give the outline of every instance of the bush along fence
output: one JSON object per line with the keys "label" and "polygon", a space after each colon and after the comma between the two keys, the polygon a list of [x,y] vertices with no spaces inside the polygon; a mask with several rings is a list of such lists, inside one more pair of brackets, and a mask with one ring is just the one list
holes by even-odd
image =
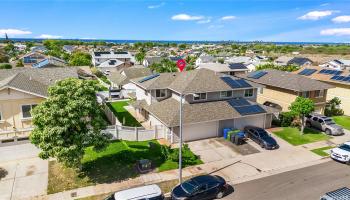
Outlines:
{"label": "bush along fence", "polygon": [[163,134],[162,133],[163,127],[160,125],[154,126],[154,128],[152,129],[146,129],[142,127],[130,127],[118,125],[112,125],[114,126],[109,126],[102,132],[112,135],[112,140],[117,140],[119,139],[131,141],[144,141],[163,138]]}

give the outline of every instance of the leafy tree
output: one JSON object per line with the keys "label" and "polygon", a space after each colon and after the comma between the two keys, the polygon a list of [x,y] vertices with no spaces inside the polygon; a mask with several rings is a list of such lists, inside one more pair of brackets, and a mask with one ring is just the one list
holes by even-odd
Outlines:
{"label": "leafy tree", "polygon": [[256,70],[273,69],[282,71],[286,71],[291,72],[296,71],[300,69],[300,67],[296,65],[292,65],[282,66],[276,65],[272,63],[265,63],[267,64],[260,65],[256,67]]}
{"label": "leafy tree", "polygon": [[12,65],[8,63],[2,63],[4,64],[0,64],[0,69],[11,69],[12,67]]}
{"label": "leafy tree", "polygon": [[154,71],[159,73],[170,72],[177,72],[178,70],[175,62],[174,62],[170,60],[165,58],[166,59],[160,60],[162,61],[158,63],[154,63],[149,66],[150,69]]}
{"label": "leafy tree", "polygon": [[326,104],[325,111],[325,115],[330,117],[333,116],[340,116],[344,114],[344,111],[341,109],[339,107],[341,103],[341,100],[337,97],[332,98],[334,99],[329,100]]}
{"label": "leafy tree", "polygon": [[219,63],[224,64],[224,59],[223,58],[219,58],[218,61]]}
{"label": "leafy tree", "polygon": [[91,64],[91,55],[87,53],[81,52],[74,52],[71,56],[69,61],[69,65],[72,66],[91,66],[92,62]]}
{"label": "leafy tree", "polygon": [[187,45],[185,44],[180,44],[179,46],[180,50],[181,48],[182,50],[187,48]]}
{"label": "leafy tree", "polygon": [[305,116],[306,116],[312,112],[313,112],[315,107],[314,102],[310,99],[302,97],[297,97],[295,101],[293,102],[289,108],[291,112],[292,113],[296,116],[300,116],[299,117],[301,120],[301,131],[302,135],[304,133],[305,121]]}
{"label": "leafy tree", "polygon": [[96,84],[91,81],[86,81],[74,78],[69,78],[58,82],[48,89],[48,98],[33,109],[32,113],[34,128],[30,136],[31,142],[41,150],[39,157],[43,159],[47,159],[54,156],[58,161],[69,167],[81,167],[81,159],[83,159],[85,147],[93,146],[96,151],[104,149],[108,143],[109,137],[100,131],[105,128],[106,123],[103,118],[101,106],[96,102]]}
{"label": "leafy tree", "polygon": [[26,47],[25,51],[28,52],[30,51],[31,47],[35,46],[34,45],[34,43],[30,41],[26,42],[25,43]]}
{"label": "leafy tree", "polygon": [[0,63],[8,63],[9,62],[9,58],[6,54],[5,56],[5,53],[0,52]]}
{"label": "leafy tree", "polygon": [[136,53],[135,57],[136,61],[140,64],[142,63],[144,59],[146,54],[143,52],[139,52],[137,53]]}
{"label": "leafy tree", "polygon": [[22,59],[19,59],[16,63],[16,67],[24,67],[24,65]]}

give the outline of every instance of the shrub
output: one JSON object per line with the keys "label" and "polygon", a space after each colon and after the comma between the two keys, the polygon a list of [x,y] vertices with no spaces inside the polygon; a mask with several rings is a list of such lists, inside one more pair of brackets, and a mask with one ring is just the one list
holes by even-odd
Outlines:
{"label": "shrub", "polygon": [[93,67],[92,69],[91,67],[91,72],[98,77],[102,77],[103,75],[103,73],[95,67]]}
{"label": "shrub", "polygon": [[344,115],[344,111],[341,109],[339,107],[341,103],[341,101],[338,97],[334,97],[334,98],[327,102],[325,109],[325,115],[330,117],[333,116],[339,116]]}
{"label": "shrub", "polygon": [[5,64],[0,64],[0,69],[11,69],[12,67],[12,65],[8,63],[3,63]]}
{"label": "shrub", "polygon": [[[182,150],[182,161],[183,165],[191,165],[196,164],[198,157],[197,155],[193,154],[187,144],[184,144]],[[170,159],[175,162],[179,162],[179,149],[177,148],[178,149],[173,149],[170,155],[169,156]]]}
{"label": "shrub", "polygon": [[286,127],[291,126],[293,121],[295,117],[295,115],[293,113],[289,112],[282,112],[282,114],[281,112],[279,116],[280,126],[282,127]]}

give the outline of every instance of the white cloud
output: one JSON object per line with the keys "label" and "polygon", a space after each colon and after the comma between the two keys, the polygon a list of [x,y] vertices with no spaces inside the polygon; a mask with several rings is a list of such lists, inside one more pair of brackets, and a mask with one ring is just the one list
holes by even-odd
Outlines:
{"label": "white cloud", "polygon": [[324,3],[319,6],[327,6],[331,4],[329,3]]}
{"label": "white cloud", "polygon": [[5,34],[5,33],[9,35],[25,35],[32,34],[32,32],[28,31],[21,30],[17,29],[0,29],[0,34]]}
{"label": "white cloud", "polygon": [[225,21],[232,20],[236,19],[236,16],[225,16],[223,17],[219,20]]}
{"label": "white cloud", "polygon": [[165,5],[165,4],[163,1],[161,4],[153,5],[149,5],[148,8],[150,9],[154,9],[159,8]]}
{"label": "white cloud", "polygon": [[206,18],[208,19],[201,20],[196,23],[200,24],[206,24],[211,22],[211,19],[210,18]]}
{"label": "white cloud", "polygon": [[220,29],[224,27],[224,25],[211,25],[207,28],[210,29]]}
{"label": "white cloud", "polygon": [[180,14],[172,16],[171,20],[172,18],[172,20],[185,21],[192,21],[203,20],[204,18],[204,16],[193,16],[186,14]]}
{"label": "white cloud", "polygon": [[328,10],[324,10],[326,11],[313,11],[309,12],[304,15],[300,17],[298,17],[298,19],[303,20],[318,20],[324,17],[329,16],[336,12],[337,11]]}
{"label": "white cloud", "polygon": [[345,23],[350,22],[350,15],[342,15],[344,16],[339,16],[332,19],[333,22],[336,23]]}
{"label": "white cloud", "polygon": [[41,35],[36,37],[36,38],[45,39],[60,39],[64,37],[62,36],[55,35],[45,34],[41,34]]}
{"label": "white cloud", "polygon": [[321,31],[320,33],[321,35],[325,35],[332,36],[332,35],[337,36],[350,36],[350,28],[335,28],[333,29],[326,29]]}

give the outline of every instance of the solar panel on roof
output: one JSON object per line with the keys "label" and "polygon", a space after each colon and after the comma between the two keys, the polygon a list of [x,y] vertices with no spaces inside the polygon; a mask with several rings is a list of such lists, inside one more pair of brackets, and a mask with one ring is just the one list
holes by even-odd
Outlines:
{"label": "solar panel on roof", "polygon": [[345,78],[344,77],[343,81],[350,82],[350,77],[349,76]]}
{"label": "solar panel on roof", "polygon": [[320,71],[318,72],[322,74],[333,75],[339,75],[343,72],[342,71],[338,70],[331,70],[327,69],[323,69]]}
{"label": "solar panel on roof", "polygon": [[346,78],[345,76],[337,76],[339,77],[334,80],[340,81]]}
{"label": "solar panel on roof", "polygon": [[316,69],[305,69],[297,74],[302,75],[309,76],[317,71]]}
{"label": "solar panel on roof", "polygon": [[238,113],[239,112],[242,115],[248,115],[253,114],[264,113],[266,112],[263,108],[258,105],[250,105],[246,106],[242,106],[234,107]]}
{"label": "solar panel on roof", "polygon": [[139,79],[139,83],[143,83],[144,82],[152,79],[159,76],[161,74],[155,74],[148,76],[140,80]]}
{"label": "solar panel on roof", "polygon": [[235,81],[239,83],[237,84],[240,84],[242,88],[248,87],[252,87],[250,84],[243,79],[239,79]]}
{"label": "solar panel on roof", "polygon": [[330,79],[333,80],[335,80],[340,76],[338,75],[334,76]]}
{"label": "solar panel on roof", "polygon": [[319,71],[319,73],[323,73],[327,70],[325,69],[321,69],[323,70]]}
{"label": "solar panel on roof", "polygon": [[231,87],[234,88],[241,88],[241,86],[237,81],[232,79],[231,77],[221,77],[222,80]]}
{"label": "solar panel on roof", "polygon": [[228,101],[229,103],[232,107],[243,106],[251,105],[246,99],[242,98],[238,99],[232,99]]}
{"label": "solar panel on roof", "polygon": [[255,71],[257,72],[253,72],[248,75],[248,78],[258,79],[267,74],[267,72],[263,71]]}

